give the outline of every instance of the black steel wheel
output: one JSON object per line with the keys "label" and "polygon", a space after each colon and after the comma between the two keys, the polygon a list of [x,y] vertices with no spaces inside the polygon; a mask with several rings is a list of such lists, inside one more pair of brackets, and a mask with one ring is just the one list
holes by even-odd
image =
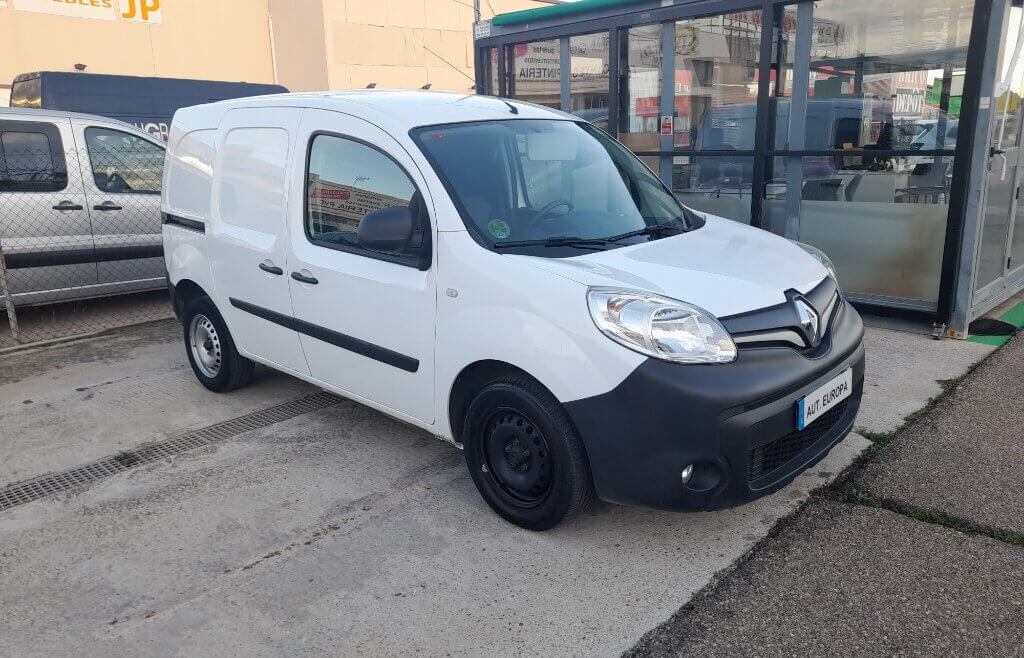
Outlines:
{"label": "black steel wheel", "polygon": [[484,444],[484,471],[509,498],[524,506],[532,506],[541,503],[551,490],[551,452],[546,440],[533,422],[524,413],[511,409],[502,409],[492,415],[481,438]]}
{"label": "black steel wheel", "polygon": [[512,523],[531,530],[547,530],[583,511],[593,498],[593,485],[584,447],[564,409],[550,393],[536,382],[524,376],[510,376],[485,385],[468,407],[462,435],[465,457],[471,476],[482,496],[495,512]]}

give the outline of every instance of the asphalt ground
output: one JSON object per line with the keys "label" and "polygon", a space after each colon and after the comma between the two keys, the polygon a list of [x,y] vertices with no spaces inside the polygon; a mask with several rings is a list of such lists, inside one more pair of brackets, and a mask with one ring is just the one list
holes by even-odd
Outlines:
{"label": "asphalt ground", "polygon": [[1024,489],[1021,485],[1024,472],[1024,337],[1022,333],[983,363],[927,416],[914,423],[880,451],[878,458],[867,465],[851,485],[855,493],[883,501],[890,505],[905,505],[932,511],[982,526],[1024,535]]}
{"label": "asphalt ground", "polygon": [[894,434],[877,436],[878,442],[840,483],[817,493],[803,510],[780,524],[777,530],[664,624],[647,634],[629,653],[633,656],[706,655],[780,656],[805,655],[1024,656],[1024,535],[1021,531],[1020,473],[1024,470],[1024,334],[1014,339],[961,381],[949,384],[950,393]]}
{"label": "asphalt ground", "polygon": [[[480,500],[455,447],[358,404],[344,402],[248,432],[0,513],[0,653],[12,655],[304,655],[308,654],[613,655],[627,649],[728,568],[859,455],[870,443],[853,433],[816,467],[772,497],[726,512],[683,515],[598,504],[578,521],[547,533],[527,533],[498,519]],[[254,386],[225,396],[213,395],[198,385],[187,365],[177,324],[165,323],[124,330],[74,343],[0,356],[0,484],[68,468],[312,394],[315,388],[261,368]],[[959,376],[992,348],[869,328],[864,430],[883,431],[942,390],[937,380]]]}

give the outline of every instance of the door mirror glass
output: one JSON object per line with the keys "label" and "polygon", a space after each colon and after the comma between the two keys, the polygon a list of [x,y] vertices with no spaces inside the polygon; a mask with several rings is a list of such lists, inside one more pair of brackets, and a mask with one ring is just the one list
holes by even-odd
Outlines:
{"label": "door mirror glass", "polygon": [[364,216],[359,224],[357,235],[358,244],[366,250],[393,255],[399,255],[405,252],[412,239],[415,228],[414,216],[408,206],[390,206],[369,213]]}

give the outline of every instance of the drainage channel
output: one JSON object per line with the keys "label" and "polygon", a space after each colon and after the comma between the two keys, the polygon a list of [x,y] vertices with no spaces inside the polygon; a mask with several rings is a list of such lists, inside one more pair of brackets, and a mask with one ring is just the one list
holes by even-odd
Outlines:
{"label": "drainage channel", "polygon": [[228,439],[244,433],[265,427],[338,404],[343,399],[325,391],[199,429],[180,436],[157,442],[147,444],[83,465],[63,471],[46,474],[10,485],[0,490],[0,511],[28,503],[41,498],[88,484],[142,465],[159,461],[165,458]]}

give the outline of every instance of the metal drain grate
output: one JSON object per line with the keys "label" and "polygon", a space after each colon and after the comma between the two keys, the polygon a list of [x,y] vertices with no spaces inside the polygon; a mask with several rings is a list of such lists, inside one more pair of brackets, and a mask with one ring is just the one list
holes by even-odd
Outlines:
{"label": "metal drain grate", "polygon": [[343,399],[325,391],[316,394],[216,424],[164,441],[148,444],[65,471],[51,473],[10,485],[0,490],[0,511],[30,502],[40,498],[88,484],[144,464],[154,462],[251,431],[269,426],[302,415],[338,404]]}

